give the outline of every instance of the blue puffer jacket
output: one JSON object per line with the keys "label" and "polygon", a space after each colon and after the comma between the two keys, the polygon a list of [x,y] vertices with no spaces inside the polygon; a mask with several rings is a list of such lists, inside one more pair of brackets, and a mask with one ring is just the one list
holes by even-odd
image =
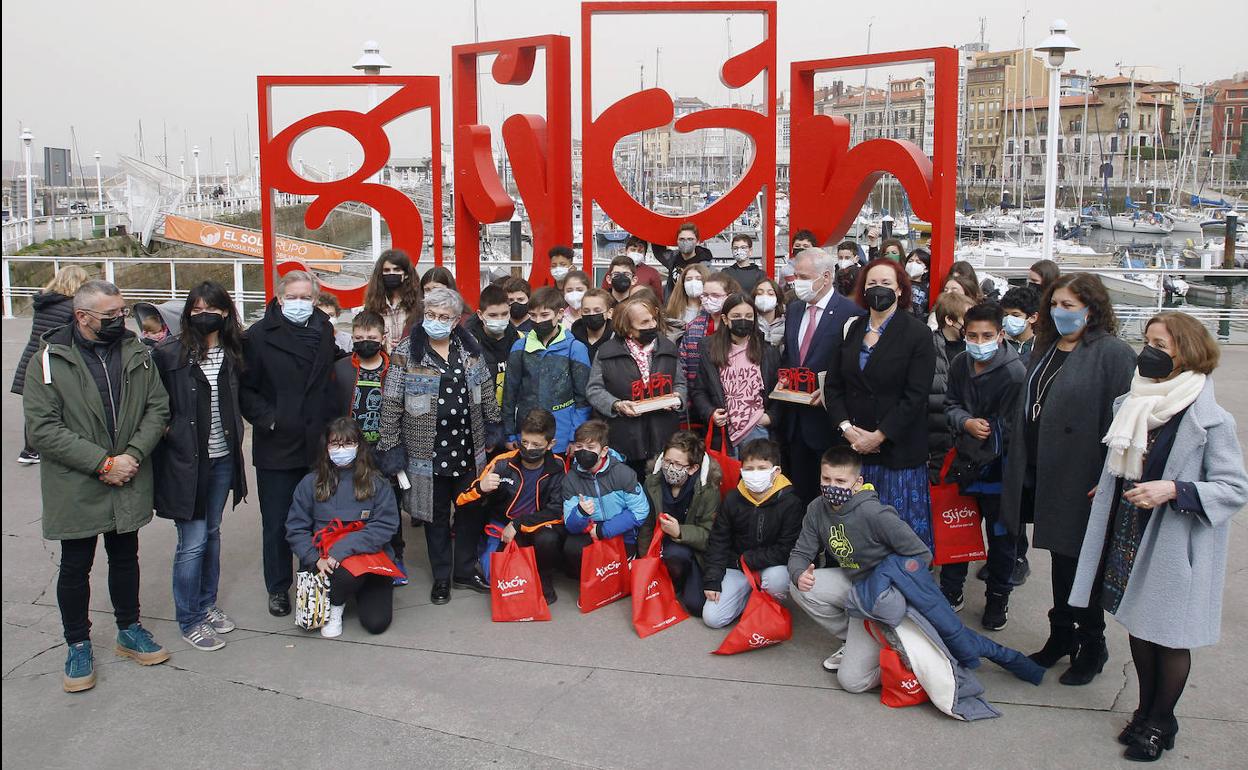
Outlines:
{"label": "blue puffer jacket", "polygon": [[518,441],[518,426],[532,409],[551,411],[556,420],[555,453],[564,453],[577,427],[590,417],[590,406],[585,394],[591,369],[587,346],[561,327],[558,333],[548,346],[543,345],[533,330],[517,340],[510,350],[504,381],[502,408],[504,433],[509,441]]}
{"label": "blue puffer jacket", "polygon": [[[598,538],[605,539],[623,535],[626,543],[635,543],[638,531],[649,515],[650,507],[646,496],[633,470],[624,463],[621,456],[613,450],[609,450],[602,466],[595,471],[586,471],[573,462],[563,482],[563,519],[568,532],[583,533],[595,526]],[[580,504],[581,495],[594,501],[594,512],[588,516]]]}

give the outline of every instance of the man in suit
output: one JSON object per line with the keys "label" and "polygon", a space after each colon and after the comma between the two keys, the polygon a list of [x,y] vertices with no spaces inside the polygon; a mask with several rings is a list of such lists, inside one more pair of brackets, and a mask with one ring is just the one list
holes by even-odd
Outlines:
{"label": "man in suit", "polygon": [[[792,264],[794,271],[793,289],[797,299],[788,305],[786,313],[784,367],[805,367],[817,373],[826,372],[843,338],[843,329],[850,319],[864,314],[865,310],[834,291],[835,257],[816,247],[799,252]],[[786,403],[782,412],[780,432],[788,452],[787,474],[800,498],[807,503],[819,496],[819,464],[822,453],[836,442],[836,431],[825,410],[821,392],[817,392],[815,401],[808,406]]]}

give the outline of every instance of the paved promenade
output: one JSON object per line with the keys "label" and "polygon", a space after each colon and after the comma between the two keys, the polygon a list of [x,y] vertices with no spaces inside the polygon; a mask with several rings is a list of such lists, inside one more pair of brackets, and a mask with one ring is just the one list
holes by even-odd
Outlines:
{"label": "paved promenade", "polygon": [[[176,534],[171,522],[155,519],[141,534],[143,622],[173,654],[169,663],[147,669],[115,657],[103,547],[97,554],[92,602],[98,683],[93,691],[68,696],[60,683],[65,654],[54,592],[59,549],[40,538],[39,469],[15,463],[22,441],[21,402],[7,390],[30,322],[7,320],[2,325],[3,491],[3,767],[8,768],[177,768],[601,767],[1101,768],[1127,766],[1114,739],[1137,700],[1125,631],[1109,621],[1110,661],[1103,675],[1086,688],[1062,687],[1053,671],[1039,688],[1020,682],[988,662],[980,671],[989,698],[1004,711],[1002,718],[969,724],[952,721],[928,705],[894,711],[879,704],[878,694],[848,695],[820,665],[832,643],[796,608],[792,642],[730,658],[710,655],[725,635],[692,619],[643,641],[632,630],[626,600],[583,617],[575,609],[576,586],[562,579],[551,623],[491,624],[488,597],[457,589],[446,607],[428,604],[430,582],[422,532],[407,529],[411,585],[397,589],[394,625],[382,636],[368,636],[349,613],[342,638],[330,641],[296,629],[290,619],[268,616],[260,573],[260,521],[255,495],[224,518],[220,604],[240,625],[221,652],[203,653],[187,649],[174,624],[169,572]],[[1233,527],[1221,645],[1198,651],[1179,713],[1181,731],[1164,767],[1244,768],[1243,736],[1248,734],[1248,521],[1241,511]],[[1039,648],[1047,634],[1048,559],[1037,552],[1030,581],[1014,593],[1008,627],[993,637],[1027,652]],[[1248,348],[1227,348],[1216,379],[1221,403],[1239,417],[1241,442],[1248,443]],[[977,627],[983,605],[982,584],[971,578],[963,617]]]}

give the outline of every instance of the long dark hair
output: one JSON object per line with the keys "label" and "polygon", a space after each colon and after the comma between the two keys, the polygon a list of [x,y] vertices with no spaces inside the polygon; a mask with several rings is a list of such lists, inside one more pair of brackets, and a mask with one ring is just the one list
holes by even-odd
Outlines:
{"label": "long dark hair", "polygon": [[203,360],[207,354],[208,346],[204,337],[190,322],[192,310],[200,299],[209,307],[226,311],[225,321],[217,336],[219,344],[232,365],[239,371],[242,367],[242,331],[240,319],[234,302],[226,289],[218,283],[211,281],[205,281],[196,285],[189,292],[181,316],[181,331],[178,339],[195,360]]}
{"label": "long dark hair", "polygon": [[757,328],[758,312],[744,293],[737,292],[728,296],[723,305],[716,330],[707,340],[707,357],[717,369],[727,366],[731,350],[732,340],[727,315],[733,308],[743,304],[749,306],[754,312],[753,330],[747,339],[746,355],[750,363],[759,364],[762,360],[762,340]]}
{"label": "long dark hair", "polygon": [[324,433],[315,467],[314,497],[318,501],[323,502],[329,499],[336,493],[339,482],[339,469],[329,458],[328,449],[329,443],[354,443],[357,447],[356,458],[352,466],[353,474],[354,497],[357,501],[371,498],[378,484],[384,483],[380,472],[374,463],[371,448],[366,442],[358,423],[352,417],[339,417],[329,423]]}
{"label": "long dark hair", "polygon": [[1117,333],[1117,321],[1108,292],[1098,275],[1079,272],[1060,275],[1044,290],[1034,329],[1036,334],[1036,350],[1045,350],[1055,343],[1060,337],[1052,320],[1050,309],[1053,294],[1057,289],[1066,288],[1089,309],[1084,332],[1100,330],[1112,335]]}
{"label": "long dark hair", "polygon": [[388,293],[381,278],[384,264],[388,262],[403,270],[407,278],[401,285],[398,291],[401,306],[407,311],[407,322],[404,327],[409,326],[421,310],[421,292],[419,277],[411,260],[405,251],[398,249],[389,249],[382,252],[378,258],[366,288],[364,307],[368,310],[384,315],[388,309]]}

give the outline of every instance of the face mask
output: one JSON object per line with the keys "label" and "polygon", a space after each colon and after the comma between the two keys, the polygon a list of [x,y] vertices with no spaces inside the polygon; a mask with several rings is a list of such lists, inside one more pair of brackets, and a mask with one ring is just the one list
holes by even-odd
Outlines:
{"label": "face mask", "polygon": [[851,499],[854,493],[853,489],[831,485],[821,485],[820,490],[823,497],[829,504],[836,508],[841,507]]}
{"label": "face mask", "polygon": [[882,312],[892,307],[897,302],[897,295],[895,290],[889,287],[883,286],[873,286],[868,288],[864,292],[868,307],[878,312]]}
{"label": "face mask", "polygon": [[1015,316],[1005,316],[1003,319],[1003,329],[1010,337],[1015,337],[1022,333],[1026,327],[1026,319]]}
{"label": "face mask", "polygon": [[189,316],[189,325],[202,335],[205,335],[220,331],[224,326],[226,318],[215,313],[206,312],[196,315]]}
{"label": "face mask", "polygon": [[370,359],[379,354],[382,348],[382,342],[374,340],[361,340],[353,342],[353,352],[362,359]]}
{"label": "face mask", "polygon": [[643,345],[648,345],[652,343],[657,339],[658,333],[657,328],[653,328],[649,329],[639,330],[637,333],[639,342]]}
{"label": "face mask", "polygon": [[342,468],[350,465],[355,461],[357,454],[357,446],[352,446],[329,448],[328,454],[332,462],[338,467]]}
{"label": "face mask", "polygon": [[1137,369],[1140,376],[1159,380],[1168,377],[1174,369],[1174,362],[1170,355],[1161,349],[1150,346],[1145,346],[1137,357]]}
{"label": "face mask", "polygon": [[383,287],[388,291],[392,291],[400,287],[404,282],[407,276],[403,274],[390,273],[381,275]]}
{"label": "face mask", "polygon": [[754,305],[757,311],[764,313],[769,312],[775,308],[777,303],[776,297],[772,295],[759,295],[754,298]]}
{"label": "face mask", "polygon": [[743,248],[737,248],[732,250],[733,258],[739,263],[748,263],[751,257],[749,249]]}
{"label": "face mask", "polygon": [[570,271],[570,268],[561,266],[551,268],[551,276],[557,281],[561,281],[567,276]]}
{"label": "face mask", "polygon": [[993,358],[998,348],[999,343],[996,339],[985,343],[978,343],[966,342],[966,351],[973,360],[980,362],[985,362]]}
{"label": "face mask", "polygon": [[519,321],[528,315],[528,302],[515,302],[510,305],[509,311],[510,317],[514,320]]}
{"label": "face mask", "polygon": [[687,297],[695,299],[701,297],[704,287],[703,282],[699,280],[689,280],[684,283],[685,292]]}
{"label": "face mask", "polygon": [[754,332],[755,326],[753,321],[745,319],[734,319],[729,324],[729,328],[732,335],[743,338],[747,337]]}
{"label": "face mask", "polygon": [[282,305],[282,312],[285,318],[295,324],[303,324],[309,319],[313,311],[313,302],[309,299],[291,299],[285,301]]}
{"label": "face mask", "polygon": [[701,301],[702,309],[708,313],[715,314],[720,312],[727,297],[711,296],[704,296]]}
{"label": "face mask", "polygon": [[501,335],[506,332],[510,325],[509,319],[483,319],[483,327],[490,333],[494,335]]}
{"label": "face mask", "polygon": [[912,279],[916,279],[922,276],[926,272],[926,268],[922,262],[910,262],[905,265],[905,270],[908,276]]}
{"label": "face mask", "polygon": [[662,466],[662,472],[664,479],[669,485],[676,486],[680,485],[690,478],[689,475],[684,468],[664,462]]}
{"label": "face mask", "polygon": [[901,255],[890,251],[884,255],[886,259],[896,262],[900,262],[901,258]]}
{"label": "face mask", "polygon": [[522,460],[531,463],[536,462],[544,457],[546,450],[542,448],[535,448],[521,447],[519,453]]}
{"label": "face mask", "polygon": [[606,322],[605,314],[601,313],[583,314],[581,319],[584,323],[585,327],[591,331],[597,331],[601,329],[605,326]]}
{"label": "face mask", "polygon": [[627,256],[633,261],[635,265],[640,265],[644,260],[644,252],[642,251],[631,250],[627,252]]}
{"label": "face mask", "polygon": [[754,470],[741,470],[741,477],[748,490],[755,493],[760,493],[764,492],[771,487],[773,480],[774,466],[772,469]]}
{"label": "face mask", "polygon": [[612,289],[618,293],[624,293],[632,286],[632,276],[627,273],[613,273],[610,280]]}
{"label": "face mask", "polygon": [[95,333],[98,341],[107,344],[112,344],[122,339],[129,334],[125,324],[125,317],[119,316],[115,318],[102,319],[99,327]]}
{"label": "face mask", "polygon": [[1041,284],[1037,282],[1027,281],[1027,285],[1036,289],[1038,292],[1041,291]]}
{"label": "face mask", "polygon": [[838,268],[843,269],[847,268],[851,266],[857,262],[853,259],[841,259],[837,261]]}
{"label": "face mask", "polygon": [[544,340],[552,333],[555,327],[555,323],[554,320],[544,320],[546,321],[536,322],[533,325],[533,330],[536,334],[538,338]]}
{"label": "face mask", "polygon": [[793,284],[793,290],[796,297],[801,300],[808,303],[813,301],[817,298],[817,294],[814,288],[814,280],[794,279]]}
{"label": "face mask", "polygon": [[693,253],[697,242],[691,241],[678,241],[678,249],[681,254],[686,255]]}
{"label": "face mask", "polygon": [[1050,308],[1050,314],[1057,331],[1063,337],[1074,333],[1085,327],[1088,311],[1086,307],[1080,310],[1067,310],[1057,306]]}
{"label": "face mask", "polygon": [[593,470],[600,460],[600,455],[596,452],[586,449],[580,449],[575,452],[574,457],[575,461],[580,468],[589,471]]}
{"label": "face mask", "polygon": [[422,327],[429,338],[436,340],[440,340],[448,338],[452,330],[452,323],[440,320],[432,320],[427,318],[422,321]]}
{"label": "face mask", "polygon": [[564,297],[568,305],[574,309],[579,310],[581,306],[585,291],[578,290],[576,291],[566,291]]}

